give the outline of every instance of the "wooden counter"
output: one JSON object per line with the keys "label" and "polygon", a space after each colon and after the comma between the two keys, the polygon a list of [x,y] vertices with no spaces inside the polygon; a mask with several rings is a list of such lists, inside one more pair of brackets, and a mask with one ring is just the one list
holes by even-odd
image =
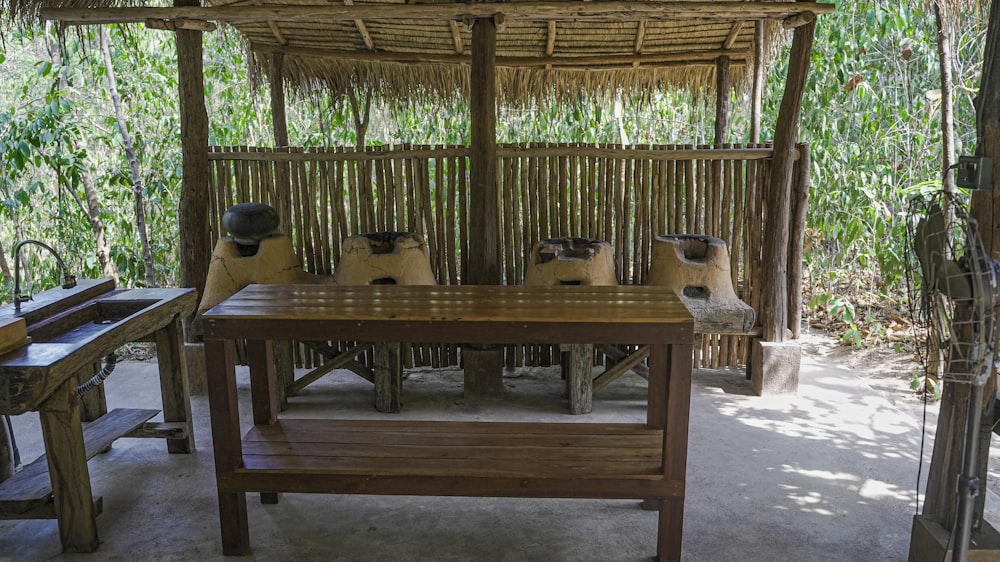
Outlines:
{"label": "wooden counter", "polygon": [[[170,453],[190,453],[194,446],[181,323],[181,317],[192,313],[197,303],[193,289],[115,289],[113,280],[82,280],[72,290],[54,289],[37,294],[32,301],[24,303],[17,317],[25,319],[30,343],[0,355],[0,413],[12,415],[38,410],[47,454],[26,466],[12,477],[0,483],[0,519],[57,518],[64,552],[91,552],[98,547],[96,516],[102,507],[92,494],[86,460],[110,447],[113,441],[124,435],[165,438]],[[151,339],[156,342],[164,423],[147,424],[158,410],[118,409],[108,412],[101,386],[78,397],[77,387],[99,371],[102,359],[126,343]],[[0,319],[14,317],[13,305],[5,305],[0,312]]]}
{"label": "wooden counter", "polygon": [[[571,286],[549,287],[503,286],[404,286],[252,285],[204,314],[206,360],[224,554],[249,553],[246,491],[281,492],[641,499],[660,510],[657,560],[680,560],[694,321],[670,290],[644,286]],[[270,340],[274,339],[437,342],[442,343],[616,343],[650,345],[647,421],[643,424],[509,422],[418,422],[279,419]],[[235,380],[235,342],[247,338],[254,427],[241,439]]]}

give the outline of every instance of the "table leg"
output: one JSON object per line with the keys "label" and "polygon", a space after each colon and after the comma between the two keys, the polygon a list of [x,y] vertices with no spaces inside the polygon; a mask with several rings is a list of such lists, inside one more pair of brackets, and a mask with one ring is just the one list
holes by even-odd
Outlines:
{"label": "table leg", "polygon": [[83,553],[96,551],[98,544],[96,519],[80,415],[79,401],[75,392],[76,380],[72,377],[65,381],[47,401],[40,406],[39,410],[47,461],[52,488],[55,509],[63,551]]}
{"label": "table leg", "polygon": [[294,342],[286,340],[272,342],[274,359],[273,357],[276,378],[277,382],[276,393],[280,411],[287,409],[288,401],[288,397],[287,392],[289,385],[295,382],[294,377]]}
{"label": "table leg", "polygon": [[181,320],[176,316],[168,325],[157,331],[155,335],[164,423],[179,422],[185,425],[186,433],[184,437],[167,439],[168,453],[192,453],[195,449],[191,409],[189,384]]}
{"label": "table leg", "polygon": [[216,473],[223,552],[227,555],[241,555],[249,552],[249,532],[245,492],[236,492],[225,490],[219,484],[242,464],[242,451],[238,405],[235,380],[235,345],[233,341],[206,340],[205,345],[207,381]]}
{"label": "table leg", "polygon": [[[649,383],[650,390],[648,424],[655,427],[658,422],[664,430],[663,461],[665,479],[684,483],[686,478],[687,445],[690,407],[693,345],[660,346],[651,347],[649,363],[650,374]],[[663,499],[659,518],[657,560],[680,560],[683,527],[684,495]]]}
{"label": "table leg", "polygon": [[[247,341],[247,360],[250,374],[251,399],[253,414],[254,425],[268,425],[276,422],[278,410],[283,407],[280,401],[280,388],[285,384],[281,369],[280,362],[276,360],[276,356],[280,350],[286,347],[287,341],[273,342],[272,341]],[[260,492],[260,500],[262,504],[279,504],[279,494],[275,492]]]}

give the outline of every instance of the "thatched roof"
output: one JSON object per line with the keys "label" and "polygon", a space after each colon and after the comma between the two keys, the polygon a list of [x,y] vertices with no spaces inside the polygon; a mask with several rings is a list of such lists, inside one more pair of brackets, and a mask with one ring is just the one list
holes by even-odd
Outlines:
{"label": "thatched roof", "polygon": [[108,9],[116,0],[94,0],[81,10],[81,0],[43,0],[38,4],[0,0],[22,15],[43,6],[42,15],[69,22],[134,21],[158,20],[169,28],[203,24],[202,20],[229,23],[245,38],[264,70],[271,53],[283,53],[283,77],[301,90],[328,89],[337,92],[360,87],[388,99],[404,100],[418,97],[468,95],[473,17],[497,16],[496,52],[498,96],[502,102],[516,103],[545,98],[568,99],[581,95],[598,96],[619,91],[630,94],[670,89],[710,92],[715,88],[716,62],[721,55],[729,57],[733,84],[744,84],[755,57],[754,41],[756,21],[764,21],[762,52],[766,60],[784,38],[782,29],[833,9],[833,5],[808,2],[770,1],[698,1],[516,0],[498,3],[437,0],[205,0],[204,7]]}

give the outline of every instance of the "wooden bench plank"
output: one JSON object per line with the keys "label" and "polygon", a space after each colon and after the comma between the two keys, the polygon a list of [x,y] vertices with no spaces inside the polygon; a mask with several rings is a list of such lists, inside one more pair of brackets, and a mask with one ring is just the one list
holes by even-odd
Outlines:
{"label": "wooden bench plank", "polygon": [[287,469],[274,473],[243,469],[238,469],[232,472],[217,474],[219,490],[225,492],[273,492],[343,494],[410,495],[484,497],[559,498],[631,499],[679,498],[684,496],[685,481],[650,478],[625,478],[618,476],[584,479],[568,475],[561,478],[487,477],[480,478],[433,475],[409,476],[335,475]]}
{"label": "wooden bench plank", "polygon": [[[26,465],[12,477],[0,484],[0,519],[20,519],[38,509],[47,514],[44,505],[49,503],[52,494],[46,455],[42,456]],[[143,409],[128,409],[118,408],[92,422],[84,424],[84,436],[87,460],[109,448],[115,440],[143,425],[148,420],[159,413],[159,410]]]}

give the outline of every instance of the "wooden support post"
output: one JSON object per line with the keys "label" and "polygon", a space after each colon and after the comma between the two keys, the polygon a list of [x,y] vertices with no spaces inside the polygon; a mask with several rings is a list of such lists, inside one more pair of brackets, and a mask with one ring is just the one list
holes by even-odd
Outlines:
{"label": "wooden support post", "polygon": [[754,46],[754,54],[752,92],[751,115],[751,129],[750,142],[755,144],[760,142],[760,136],[762,107],[762,103],[765,75],[763,62],[764,56],[763,46],[764,38],[764,20],[758,20],[755,25]]}
{"label": "wooden support post", "polygon": [[[181,260],[181,286],[195,288],[199,295],[203,294],[211,253],[212,244],[209,239],[208,218],[209,201],[208,184],[209,168],[208,151],[208,120],[204,94],[202,31],[179,28],[175,33],[177,50],[181,144],[183,165],[181,192],[178,211],[180,237],[179,244]],[[175,6],[200,6],[199,0],[175,0]],[[193,317],[183,319],[188,328]],[[186,330],[189,335],[193,334],[193,330]]]}
{"label": "wooden support post", "polygon": [[570,414],[585,414],[592,412],[592,396],[594,353],[594,344],[571,344],[568,353],[566,375],[566,381]]}
{"label": "wooden support post", "polygon": [[283,75],[283,53],[271,53],[269,60],[269,77],[270,97],[275,145],[277,147],[288,147],[288,138]]}
{"label": "wooden support post", "polygon": [[391,413],[399,413],[401,409],[401,400],[400,395],[402,380],[401,343],[397,342],[386,343],[380,342],[374,345],[374,366],[375,406],[377,411]]}
{"label": "wooden support post", "polygon": [[788,325],[791,331],[792,339],[798,339],[801,334],[802,296],[802,266],[804,247],[804,237],[808,213],[810,153],[808,143],[798,143],[797,148],[799,156],[795,169],[799,172],[795,175],[792,192],[792,206],[790,232],[790,243],[788,263]]}
{"label": "wooden support post", "polygon": [[725,142],[725,137],[728,130],[728,119],[730,111],[731,70],[730,57],[723,55],[716,60],[716,89],[717,97],[716,101],[715,134],[714,142],[716,147],[721,147]]}
{"label": "wooden support post", "polygon": [[[983,67],[979,92],[976,99],[977,127],[977,155],[991,157],[993,184],[989,189],[972,191],[971,216],[977,221],[984,246],[994,260],[1000,260],[1000,1],[994,0],[991,5],[983,59]],[[964,413],[956,412],[949,423],[944,418],[945,412],[961,408],[955,405],[964,402],[968,391],[967,386],[946,383],[941,401],[941,416],[938,422],[939,431],[934,441],[945,440],[949,458],[939,461],[948,468],[938,465],[936,444],[928,479],[924,513],[937,515],[945,508],[942,504],[932,505],[932,497],[940,497],[947,490],[953,489],[962,453],[962,428],[965,422]],[[978,477],[981,485],[986,481],[991,433],[995,416],[995,377],[991,377],[985,386],[982,425],[984,430],[980,440]],[[977,530],[983,522],[984,494],[976,498],[973,516],[973,530]],[[942,426],[947,424],[951,429],[943,435]]]}
{"label": "wooden support post", "polygon": [[[476,18],[472,34],[470,113],[471,123],[470,148],[470,186],[468,218],[469,255],[463,257],[467,262],[468,278],[461,281],[470,284],[502,284],[498,233],[499,225],[499,198],[496,155],[496,23],[492,17]],[[464,345],[462,349],[465,381],[465,396],[472,399],[503,395],[502,370],[502,348]]]}
{"label": "wooden support post", "polygon": [[44,443],[52,488],[55,512],[58,519],[60,537],[64,552],[77,553],[93,552],[98,546],[96,518],[80,416],[79,401],[75,391],[75,377],[69,377],[39,409]]}
{"label": "wooden support post", "polygon": [[[280,53],[271,53],[269,60],[269,83],[273,133],[276,147],[285,147],[289,145],[283,75],[284,54]],[[293,341],[274,341],[273,350],[277,380],[277,399],[282,411],[287,407],[287,387],[294,382],[294,364]],[[283,195],[278,200],[284,200],[284,195],[290,192],[290,174],[287,162],[276,161],[274,175],[276,192]]]}
{"label": "wooden support post", "polygon": [[[976,100],[978,136],[977,155],[992,157],[992,172],[993,184],[990,189],[973,193],[973,216],[977,219],[986,249],[996,261],[1000,256],[1000,170],[1000,2],[993,0],[990,12],[986,45],[983,58],[984,63],[979,93]],[[979,452],[980,466],[978,473],[981,483],[985,481],[990,454],[991,436],[995,426],[996,392],[996,377],[991,377],[984,388],[984,397],[981,447]],[[981,521],[984,510],[985,494],[977,496],[974,517],[974,528],[978,527],[977,523]],[[991,199],[991,204],[983,205],[990,215],[984,216],[980,213],[977,203],[980,198]],[[995,315],[1000,315],[1000,311],[995,310]]]}
{"label": "wooden support post", "polygon": [[788,290],[787,271],[789,248],[789,229],[791,210],[790,202],[795,146],[804,90],[808,72],[815,25],[815,21],[795,28],[790,56],[785,88],[776,123],[773,166],[765,195],[767,240],[763,247],[761,290],[761,312],[764,340],[770,342],[782,342],[786,339]]}
{"label": "wooden support post", "polygon": [[499,259],[499,199],[496,154],[496,25],[493,18],[478,18],[473,28],[472,46],[470,115],[471,119],[470,152],[470,167],[469,222],[476,227],[469,229],[469,243],[470,255],[462,257],[469,260],[469,278],[462,282],[470,284],[498,284],[502,283]]}
{"label": "wooden support post", "polygon": [[155,334],[162,404],[163,404],[163,421],[167,423],[175,422],[184,423],[186,430],[184,437],[167,439],[168,453],[192,453],[195,449],[195,443],[190,402],[190,394],[187,367],[181,320],[176,318]]}

